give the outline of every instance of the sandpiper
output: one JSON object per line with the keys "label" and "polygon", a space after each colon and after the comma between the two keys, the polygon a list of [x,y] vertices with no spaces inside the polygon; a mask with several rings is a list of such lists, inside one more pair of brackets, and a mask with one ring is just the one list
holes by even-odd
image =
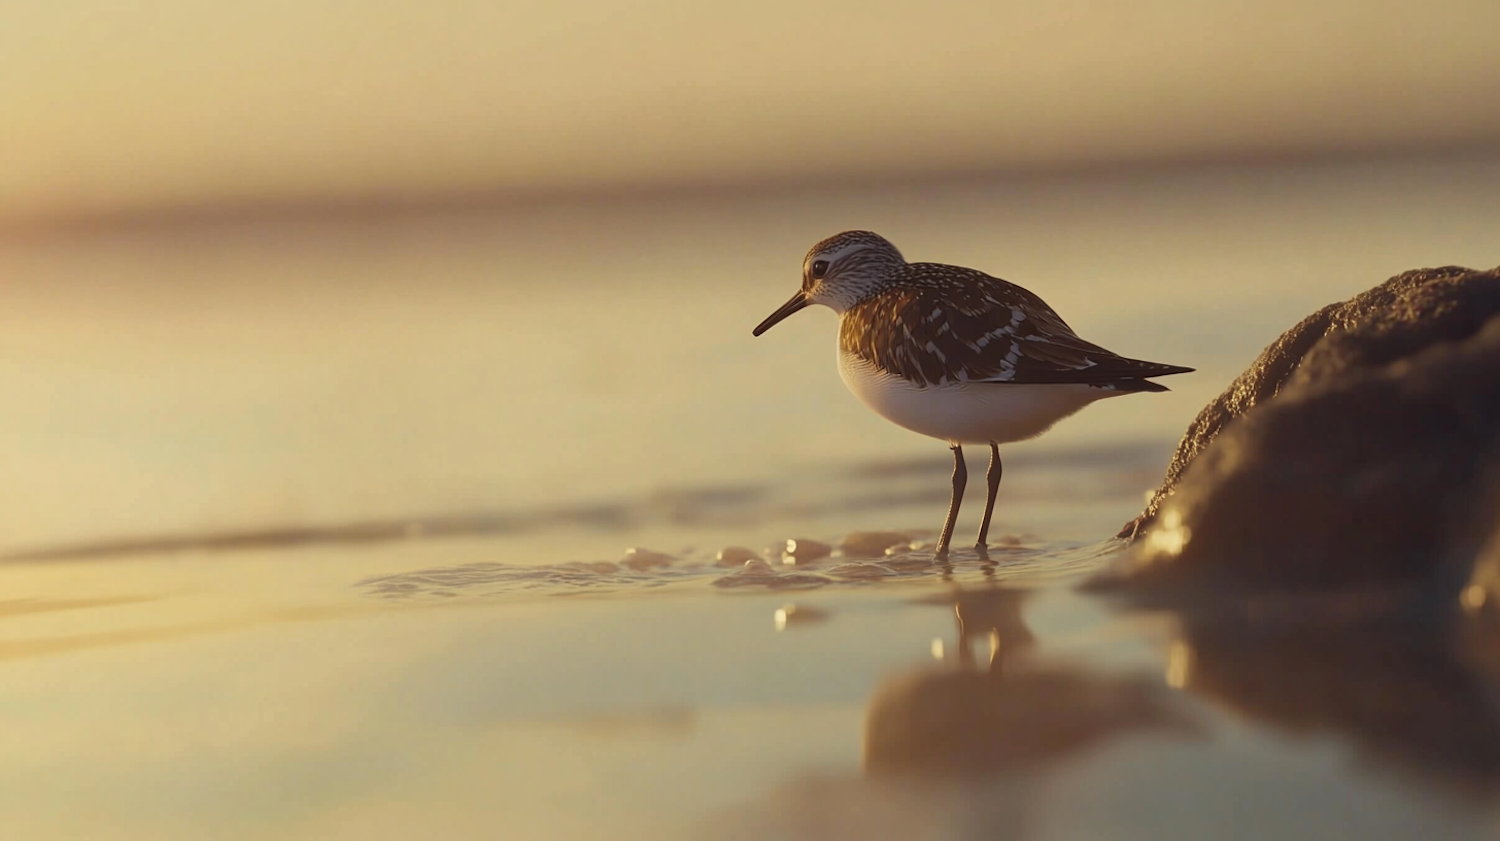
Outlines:
{"label": "sandpiper", "polygon": [[804,259],[801,289],[753,330],[757,337],[793,313],[813,304],[826,305],[840,315],[838,366],[845,385],[871,409],[901,427],[948,442],[955,458],[951,502],[937,547],[939,557],[947,554],[968,477],[961,445],[988,443],[991,449],[987,500],[975,547],[984,549],[1002,473],[998,444],[1033,438],[1097,399],[1137,392],[1163,392],[1169,389],[1146,378],[1191,372],[1192,368],[1125,358],[1080,338],[1040,297],[1021,287],[973,269],[934,263],[908,263],[892,243],[870,231],[845,231],[816,244]]}

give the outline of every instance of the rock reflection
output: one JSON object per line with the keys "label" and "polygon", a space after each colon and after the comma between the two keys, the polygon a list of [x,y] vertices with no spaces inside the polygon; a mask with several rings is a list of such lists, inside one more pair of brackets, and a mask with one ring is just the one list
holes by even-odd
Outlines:
{"label": "rock reflection", "polygon": [[1181,684],[1186,690],[1253,720],[1297,736],[1334,735],[1351,741],[1362,761],[1404,772],[1412,779],[1467,797],[1492,798],[1500,784],[1500,644],[1500,627],[1475,620],[1450,633],[1428,632],[1408,622],[1355,623],[1331,628],[1326,623],[1222,621],[1186,625],[1175,648],[1190,651]]}
{"label": "rock reflection", "polygon": [[[1196,732],[1178,700],[1156,677],[1105,677],[1074,668],[1033,662],[1027,657],[1037,641],[1020,614],[1027,591],[998,588],[958,592],[953,599],[958,634],[953,657],[942,648],[948,667],[897,676],[880,685],[869,705],[864,734],[864,767],[874,777],[910,774],[935,777],[974,776],[1035,770],[1056,760],[1101,745],[1119,735],[1145,729],[1183,733]],[[988,649],[980,659],[976,648]]]}

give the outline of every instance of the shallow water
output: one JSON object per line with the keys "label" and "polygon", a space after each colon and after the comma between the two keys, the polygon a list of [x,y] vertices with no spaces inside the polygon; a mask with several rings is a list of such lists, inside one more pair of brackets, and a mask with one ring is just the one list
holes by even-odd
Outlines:
{"label": "shallow water", "polygon": [[[1491,161],[1138,175],[1130,178],[529,208],[526,212],[320,225],[111,233],[0,245],[0,388],[6,411],[0,508],[0,739],[0,817],[14,837],[181,838],[981,838],[1490,837],[1500,757],[1492,638],[1425,644],[1404,634],[1279,625],[1246,633],[1194,617],[1130,610],[1071,589],[1120,548],[1107,538],[1139,509],[1188,419],[1269,340],[1305,313],[1416,265],[1500,263],[1500,168]],[[748,330],[791,292],[802,252],[816,238],[855,225],[884,231],[913,258],[972,263],[1043,294],[1085,336],[1127,354],[1198,366],[1169,393],[1105,401],[1036,441],[1009,447],[994,548],[935,566],[927,547],[947,501],[948,452],[871,417],[837,382],[828,313],[802,314],[753,341]],[[848,534],[903,531],[861,550],[837,548]],[[970,498],[959,531],[972,535],[981,501]],[[755,555],[720,563],[726,546]]]}

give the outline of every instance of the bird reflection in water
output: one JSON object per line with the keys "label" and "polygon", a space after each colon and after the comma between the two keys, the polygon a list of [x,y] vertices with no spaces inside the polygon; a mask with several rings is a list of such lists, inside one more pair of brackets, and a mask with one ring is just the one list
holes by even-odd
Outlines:
{"label": "bird reflection in water", "polygon": [[702,837],[716,839],[811,839],[1026,838],[1041,815],[1055,761],[1144,728],[1196,733],[1195,725],[1181,710],[1181,699],[1155,675],[1122,678],[1101,676],[1061,664],[1045,665],[1032,655],[1041,647],[1022,617],[1028,591],[991,586],[958,590],[921,602],[952,607],[957,639],[933,645],[940,664],[889,678],[878,686],[865,711],[862,775],[814,776],[798,780],[704,824]]}
{"label": "bird reflection in water", "polygon": [[[1158,676],[1108,677],[1073,668],[1036,663],[1028,656],[1037,642],[1020,615],[1027,591],[997,588],[956,592],[952,597],[957,628],[955,656],[945,659],[945,667],[897,676],[881,684],[867,709],[864,733],[864,768],[871,777],[910,774],[933,777],[976,776],[1027,770],[1107,742],[1120,735],[1145,729],[1182,733],[1197,732],[1178,700]],[[987,645],[988,655],[981,663],[974,649]]]}
{"label": "bird reflection in water", "polygon": [[955,641],[933,641],[941,664],[888,678],[878,686],[866,709],[863,739],[863,772],[859,777],[821,776],[801,779],[741,808],[721,815],[705,827],[704,839],[888,839],[945,838],[1024,839],[1045,816],[1048,791],[1057,761],[1142,729],[1195,734],[1196,726],[1183,710],[1182,699],[1155,674],[1130,677],[1098,676],[1080,668],[1046,663],[1033,656],[1041,646],[1022,618],[1028,591],[993,587],[957,591],[922,602],[952,606],[957,632]]}

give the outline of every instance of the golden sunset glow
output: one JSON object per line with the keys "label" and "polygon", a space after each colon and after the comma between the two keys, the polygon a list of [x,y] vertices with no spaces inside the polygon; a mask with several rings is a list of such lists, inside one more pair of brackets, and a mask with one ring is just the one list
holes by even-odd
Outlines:
{"label": "golden sunset glow", "polygon": [[[1415,488],[1361,448],[1351,475],[1309,491],[1328,508],[1243,527],[1205,502],[1194,464],[1175,495],[1164,485],[1191,456],[1239,480],[1194,432],[1268,396],[1238,378],[1269,343],[1341,361],[1384,352],[1322,309],[1384,283],[1457,283],[1458,272],[1400,274],[1415,267],[1500,264],[1500,0],[1059,0],[774,0],[736,4],[659,0],[3,0],[0,4],[0,770],[0,836],[31,841],[401,841],[423,839],[1120,839],[1489,837],[1500,778],[1498,536],[1407,509]],[[1443,310],[1420,363],[1457,359],[1428,385],[1395,378],[1414,356],[1349,364],[1357,416],[1329,434],[1422,460],[1422,430],[1486,429],[1496,381],[1453,332],[1471,313],[1411,296],[1412,319]],[[1306,539],[1234,567],[1215,541],[1277,539],[1289,519],[1361,533],[1327,577]],[[1398,612],[1396,567],[1369,557],[1384,519],[1412,534],[1453,531]],[[1240,600],[1268,558],[1327,588]],[[1321,412],[1281,358],[1251,370]],[[1453,472],[1480,470],[1495,448],[1445,442]],[[1322,443],[1264,496],[1321,478]],[[1430,386],[1447,401],[1419,423],[1403,401]],[[1478,479],[1440,492],[1481,513]],[[1366,324],[1407,343],[1407,312]],[[1417,431],[1373,438],[1387,412]],[[1465,579],[1463,547],[1484,538],[1483,558]],[[1135,527],[1158,494],[1168,501],[1154,526]],[[1378,579],[1344,599],[1341,576]]]}
{"label": "golden sunset glow", "polygon": [[931,172],[1472,144],[1500,139],[1500,62],[1490,38],[1500,27],[1500,6],[1487,0],[1270,2],[1240,8],[1169,0],[1125,4],[985,2],[773,2],[744,6],[586,0],[568,4],[459,2],[229,4],[163,0],[124,5],[98,0],[14,0],[0,16],[0,220],[218,203],[369,199],[454,193],[583,191],[661,185],[779,183]]}

